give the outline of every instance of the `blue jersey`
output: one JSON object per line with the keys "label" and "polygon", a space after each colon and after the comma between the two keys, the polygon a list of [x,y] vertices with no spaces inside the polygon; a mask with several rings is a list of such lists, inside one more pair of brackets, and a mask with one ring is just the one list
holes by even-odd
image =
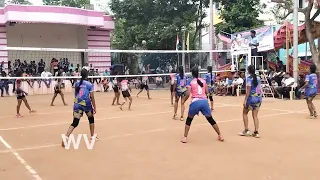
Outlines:
{"label": "blue jersey", "polygon": [[182,92],[186,92],[187,90],[186,85],[187,87],[188,82],[188,78],[185,74],[183,78],[183,80],[179,75],[178,73],[175,78],[177,84],[176,91],[180,93]]}
{"label": "blue jersey", "polygon": [[[205,76],[205,78],[204,78],[208,87],[214,86],[215,80],[216,78],[214,73],[213,72],[211,77],[211,73],[207,73]],[[212,86],[211,84],[212,81]]]}
{"label": "blue jersey", "polygon": [[258,84],[256,85],[258,86],[254,86],[253,83],[253,79],[251,76],[247,78],[246,82],[246,86],[250,86],[250,93],[249,97],[250,96],[260,97],[262,92],[261,91],[261,82],[260,77],[257,77]]}
{"label": "blue jersey", "polygon": [[308,95],[314,94],[317,93],[318,87],[318,80],[317,75],[313,73],[313,74],[306,75],[305,81],[308,82],[308,87],[307,85],[305,93]]}
{"label": "blue jersey", "polygon": [[[77,104],[84,106],[91,106],[90,92],[93,92],[94,89],[93,84],[85,80],[84,79],[81,85],[80,84],[80,89],[78,93],[75,93],[75,99],[74,103]],[[75,85],[75,87],[78,87],[80,83],[79,80]]]}

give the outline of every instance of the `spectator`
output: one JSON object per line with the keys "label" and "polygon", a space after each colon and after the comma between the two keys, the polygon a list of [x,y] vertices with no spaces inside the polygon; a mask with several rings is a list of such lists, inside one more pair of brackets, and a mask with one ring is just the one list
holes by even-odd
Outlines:
{"label": "spectator", "polygon": [[103,76],[109,76],[110,75],[107,69],[103,72]]}
{"label": "spectator", "polygon": [[299,91],[300,88],[304,86],[305,82],[304,74],[303,76],[301,73],[301,76],[300,74],[297,82],[297,86],[295,90],[295,95],[297,99],[301,99],[301,91]]}
{"label": "spectator", "polygon": [[3,72],[5,72],[5,68],[4,61],[2,61],[0,65],[0,73]]}
{"label": "spectator", "polygon": [[159,86],[162,85],[162,81],[163,81],[161,77],[159,76],[157,76],[156,79],[156,84],[157,88],[161,87]]}
{"label": "spectator", "polygon": [[271,81],[271,87],[274,93],[275,91],[275,94],[274,94],[276,98],[279,97],[280,97],[279,90],[279,86],[277,82],[273,79]]}
{"label": "spectator", "polygon": [[234,90],[238,89],[238,85],[239,86],[241,87],[244,82],[244,81],[241,77],[240,78],[238,74],[236,74],[234,79],[232,83],[231,84],[231,92],[232,96],[233,96],[237,95],[235,93],[236,91]]}
{"label": "spectator", "polygon": [[280,95],[281,95],[285,98],[290,98],[290,94],[289,94],[293,85],[294,85],[294,78],[293,78],[288,74],[290,73],[286,73],[281,83],[283,84],[281,85],[283,86],[279,87],[278,91]]}
{"label": "spectator", "polygon": [[44,61],[43,60],[42,58],[38,64],[38,74],[40,74],[44,71],[45,67],[46,66]]}
{"label": "spectator", "polygon": [[[98,69],[97,68],[93,75],[96,76],[100,76],[99,71],[98,73]],[[95,78],[96,83],[99,84],[101,83],[101,78]]]}
{"label": "spectator", "polygon": [[47,87],[48,88],[50,88],[51,83],[52,79],[47,78],[50,77],[52,77],[52,74],[50,72],[46,71],[46,69],[41,73],[41,77],[43,78],[43,81]]}
{"label": "spectator", "polygon": [[75,66],[74,68],[73,63],[71,63],[69,67],[69,72],[71,69],[72,73],[75,69]]}
{"label": "spectator", "polygon": [[[73,72],[72,69],[68,69],[70,70],[66,73],[66,76],[70,76],[69,77],[73,76]],[[74,86],[75,80],[74,78],[69,78],[70,83],[71,81],[72,86]]]}
{"label": "spectator", "polygon": [[86,64],[82,67],[82,69],[86,69],[89,73],[90,71],[90,67],[89,69],[88,63],[84,63]]}
{"label": "spectator", "polygon": [[[7,79],[0,79],[0,84],[1,96],[2,98],[5,90],[8,97],[9,95],[9,80]],[[1,76],[3,77],[7,77],[7,73],[6,75],[5,71],[2,71]]]}

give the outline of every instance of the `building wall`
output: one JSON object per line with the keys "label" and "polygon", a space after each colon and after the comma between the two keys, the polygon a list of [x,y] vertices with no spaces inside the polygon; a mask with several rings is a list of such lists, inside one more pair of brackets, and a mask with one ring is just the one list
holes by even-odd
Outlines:
{"label": "building wall", "polygon": [[[70,25],[50,24],[32,24],[25,23],[21,24],[16,24],[13,26],[7,26],[6,28],[8,40],[8,47],[28,47],[51,48],[83,49],[87,49],[87,27],[85,26]],[[61,58],[68,58],[69,61],[75,65],[77,64],[81,64],[81,52],[56,51],[58,52],[50,51],[29,51],[13,50],[9,50],[8,55],[9,60],[13,61],[16,59],[25,60],[29,62],[32,61],[38,61],[42,58],[46,63],[48,69],[49,65],[52,58],[60,59]]]}
{"label": "building wall", "polygon": [[[109,30],[97,29],[93,29],[89,28],[88,31],[87,37],[88,41],[88,49],[95,49],[110,50],[110,44],[111,46],[110,37],[110,32]],[[105,70],[110,68],[111,64],[111,53],[109,52],[89,52],[87,56],[88,56],[88,63],[93,65],[93,67],[97,69],[101,72],[105,71]]]}
{"label": "building wall", "polygon": [[7,42],[6,27],[4,26],[0,26],[0,63],[3,62],[4,62],[4,66],[6,70],[7,68],[8,58],[8,54],[7,50],[3,49],[7,47]]}

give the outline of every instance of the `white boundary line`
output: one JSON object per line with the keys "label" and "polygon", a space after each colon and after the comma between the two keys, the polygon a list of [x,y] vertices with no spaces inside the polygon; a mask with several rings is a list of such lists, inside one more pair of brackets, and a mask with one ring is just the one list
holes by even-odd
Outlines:
{"label": "white boundary line", "polygon": [[[69,106],[63,106],[66,107],[70,107],[68,111],[59,111],[43,113],[38,113],[38,112],[34,114],[32,116],[46,115],[57,114],[72,113],[73,105]],[[135,107],[144,106],[155,105],[170,104],[170,102],[166,102],[164,103],[156,103],[140,104],[134,105]],[[110,106],[102,108],[98,108],[98,110],[110,109],[111,108],[118,107],[116,106],[111,106],[110,104]],[[0,116],[0,120],[2,119],[11,118],[15,118],[15,116]],[[27,115],[26,117],[30,117],[31,115]],[[50,106],[47,107],[50,108]],[[49,108],[48,110],[50,110]]]}
{"label": "white boundary line", "polygon": [[26,169],[33,177],[36,180],[42,180],[42,179],[34,169],[22,158],[18,152],[14,149],[0,136],[0,140],[2,143],[16,158]]}
{"label": "white boundary line", "polygon": [[[10,128],[6,128],[0,129],[0,131],[8,131],[12,130],[27,129],[42,127],[52,126],[56,126],[60,125],[69,124],[72,122],[70,121],[66,122],[60,122],[47,124],[43,124],[30,126],[14,127]],[[162,114],[173,113],[173,111],[165,111],[161,112],[147,113],[133,115],[119,116],[104,118],[95,119],[95,121],[103,121],[112,119],[116,119],[127,118],[141,116],[155,115]],[[227,107],[222,105],[223,106],[214,106],[217,107]]]}
{"label": "white boundary line", "polygon": [[[104,141],[111,140],[119,138],[123,138],[131,136],[144,134],[148,134],[156,132],[167,131],[169,130],[182,128],[182,126],[175,126],[177,127],[167,128],[163,128],[155,129],[144,131],[139,132],[134,134],[128,134],[109,136],[111,137],[99,139],[99,141]],[[20,151],[33,150],[48,148],[54,147],[61,146],[61,144],[49,144],[51,145],[33,146],[35,147],[20,148],[16,149],[16,151]],[[276,116],[292,114],[306,112],[304,111],[295,111],[297,112],[291,111],[287,111],[289,112],[286,112],[271,114],[259,116],[259,119],[268,117],[272,117]],[[231,122],[242,121],[242,118],[238,118],[236,119],[232,119],[216,122],[219,124]],[[202,126],[207,125],[208,127],[208,123],[202,123],[198,124],[194,124],[193,127],[196,126]],[[3,150],[5,151],[0,151],[0,154],[11,152],[7,150]]]}

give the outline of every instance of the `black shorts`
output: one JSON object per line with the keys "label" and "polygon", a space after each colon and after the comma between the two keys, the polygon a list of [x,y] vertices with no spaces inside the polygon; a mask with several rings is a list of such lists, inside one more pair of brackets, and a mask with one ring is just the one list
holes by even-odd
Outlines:
{"label": "black shorts", "polygon": [[18,101],[20,99],[26,98],[25,97],[25,95],[23,95],[19,96],[21,95],[17,96]]}
{"label": "black shorts", "polygon": [[142,90],[144,89],[147,90],[149,89],[147,83],[146,85],[142,84],[141,83],[140,88]]}
{"label": "black shorts", "polygon": [[55,89],[54,92],[56,94],[60,94],[61,92],[61,90],[59,89]]}
{"label": "black shorts", "polygon": [[119,92],[119,90],[118,86],[114,86],[113,89],[115,93]]}
{"label": "black shorts", "polygon": [[128,90],[126,91],[122,91],[122,94],[124,98],[129,97],[131,96]]}

